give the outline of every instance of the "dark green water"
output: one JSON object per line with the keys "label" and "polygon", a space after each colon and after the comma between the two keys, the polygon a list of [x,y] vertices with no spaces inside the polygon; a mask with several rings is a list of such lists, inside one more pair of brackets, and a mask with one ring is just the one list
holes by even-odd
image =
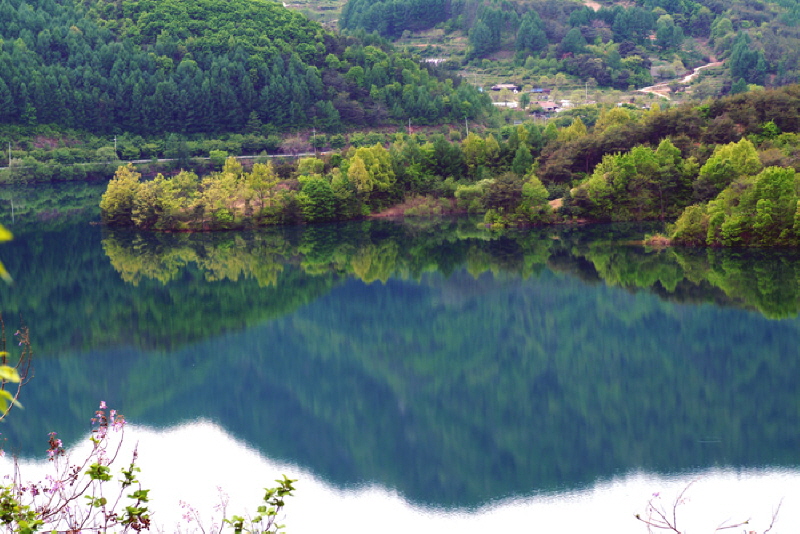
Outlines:
{"label": "dark green water", "polygon": [[67,444],[81,438],[99,399],[118,408],[134,423],[166,428],[198,418],[211,419],[270,458],[296,463],[339,487],[371,482],[396,490],[413,502],[437,506],[473,507],[507,496],[577,488],[636,469],[667,474],[711,467],[796,467],[800,461],[796,438],[800,433],[800,319],[800,255],[785,251],[651,251],[631,243],[651,228],[630,226],[543,229],[500,236],[479,231],[471,220],[400,223],[383,221],[217,235],[146,235],[106,231],[90,224],[95,212],[75,208],[68,217],[53,211],[1,218],[15,233],[15,240],[0,246],[0,256],[15,279],[14,287],[0,287],[3,316],[14,329],[20,314],[32,330],[37,374],[22,395],[26,407],[1,428],[9,448],[29,457],[43,453],[47,432],[57,430]]}

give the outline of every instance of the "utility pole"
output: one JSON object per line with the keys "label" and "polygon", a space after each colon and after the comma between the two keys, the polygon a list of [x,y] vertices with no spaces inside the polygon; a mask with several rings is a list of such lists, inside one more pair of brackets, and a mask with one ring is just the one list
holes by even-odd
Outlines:
{"label": "utility pole", "polygon": [[9,142],[8,145],[8,165],[10,168],[11,158],[11,142]]}
{"label": "utility pole", "polygon": [[412,132],[411,129],[411,120],[409,117],[408,122],[408,132],[410,136]]}
{"label": "utility pole", "polygon": [[117,152],[117,137],[115,134],[114,141],[115,157],[118,157]]}
{"label": "utility pole", "polygon": [[317,154],[316,149],[317,151],[316,142],[316,131],[314,126],[313,128],[313,145],[315,157],[316,157]]}
{"label": "utility pole", "polygon": [[468,124],[468,119],[465,115],[465,125],[466,133],[467,137],[469,135]]}

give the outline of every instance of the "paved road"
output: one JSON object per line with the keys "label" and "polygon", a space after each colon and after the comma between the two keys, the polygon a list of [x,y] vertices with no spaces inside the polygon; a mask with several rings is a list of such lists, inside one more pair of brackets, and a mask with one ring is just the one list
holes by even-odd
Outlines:
{"label": "paved road", "polygon": [[[315,156],[328,154],[330,152],[306,152],[308,153],[288,154],[256,155],[244,156],[233,156],[238,160],[251,160],[265,157],[270,158],[293,158]],[[104,162],[102,161],[86,163],[80,163],[61,165],[59,166],[83,166],[103,164],[125,164],[129,163],[136,164],[146,164],[155,161],[151,159],[140,159],[138,160],[128,160],[108,161]],[[159,163],[178,161],[176,158],[163,158],[154,160]],[[209,160],[209,157],[192,157],[191,160]],[[10,167],[0,167],[0,170],[7,169]]]}

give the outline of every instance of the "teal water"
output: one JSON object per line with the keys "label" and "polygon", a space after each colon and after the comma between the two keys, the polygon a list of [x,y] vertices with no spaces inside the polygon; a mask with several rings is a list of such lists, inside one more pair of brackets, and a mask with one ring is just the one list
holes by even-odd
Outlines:
{"label": "teal water", "polygon": [[408,223],[381,221],[217,235],[150,235],[107,231],[91,223],[93,211],[76,209],[67,213],[30,214],[1,221],[16,231],[14,241],[0,245],[0,256],[16,282],[0,289],[3,315],[10,328],[21,316],[31,330],[35,351],[35,376],[22,394],[26,410],[15,412],[2,430],[7,446],[27,458],[42,455],[48,431],[57,430],[67,444],[81,441],[99,399],[121,410],[132,423],[166,431],[199,419],[213,423],[266,458],[295,465],[335,488],[381,487],[416,505],[446,509],[474,509],[502,499],[576,491],[635,471],[667,476],[707,469],[797,469],[800,428],[798,254],[788,251],[649,250],[633,243],[653,228],[635,225],[537,229],[503,236],[487,234],[465,219]]}

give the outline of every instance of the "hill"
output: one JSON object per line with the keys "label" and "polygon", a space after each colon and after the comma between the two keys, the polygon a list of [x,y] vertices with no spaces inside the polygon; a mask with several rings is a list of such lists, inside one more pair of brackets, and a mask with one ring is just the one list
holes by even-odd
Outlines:
{"label": "hill", "polygon": [[388,43],[375,37],[338,37],[301,15],[272,2],[260,0],[202,0],[198,2],[137,0],[85,2],[42,0],[3,0],[0,4],[0,124],[27,125],[48,124],[106,135],[128,131],[140,135],[162,135],[167,132],[208,133],[272,130],[313,126],[328,131],[338,131],[347,125],[374,126],[393,120],[437,123],[478,117],[489,108],[488,99],[447,71],[423,66],[409,56],[396,53]]}
{"label": "hill", "polygon": [[[506,78],[520,85],[556,88],[577,84],[625,90],[642,87],[663,80],[671,80],[713,59],[726,60],[723,68],[693,80],[695,97],[746,91],[748,84],[778,86],[796,82],[800,73],[798,18],[800,11],[795,1],[746,0],[730,2],[714,0],[644,0],[586,5],[569,0],[537,0],[526,2],[507,0],[348,0],[342,10],[340,25],[343,29],[374,31],[399,43],[411,42],[414,35],[428,34],[435,29],[441,33],[423,49],[432,56],[454,60],[470,72],[489,74],[496,79]],[[449,45],[455,42],[465,43],[460,50]],[[425,17],[417,15],[424,12],[437,14]],[[557,74],[566,74],[567,78],[556,79]]]}

